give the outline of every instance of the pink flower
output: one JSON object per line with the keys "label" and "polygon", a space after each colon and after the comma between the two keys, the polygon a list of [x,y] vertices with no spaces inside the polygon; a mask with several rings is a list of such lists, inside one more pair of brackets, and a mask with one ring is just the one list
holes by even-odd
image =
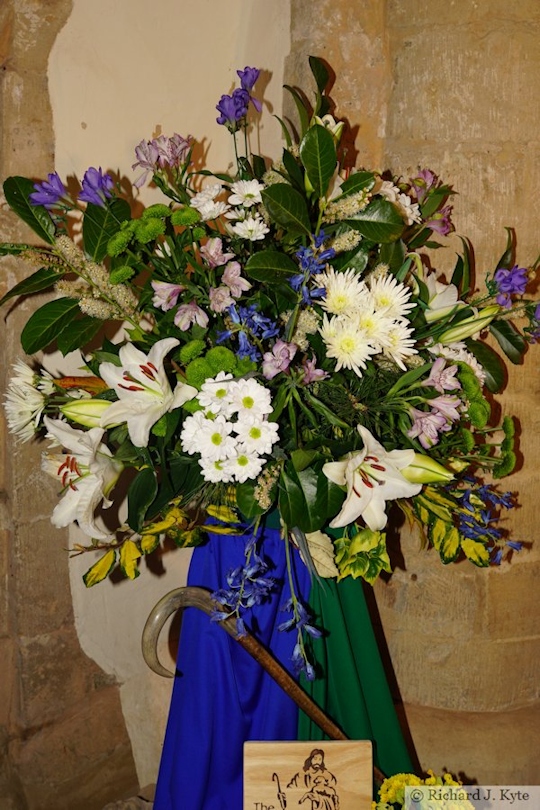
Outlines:
{"label": "pink flower", "polygon": [[427,386],[432,386],[442,394],[445,390],[453,390],[461,388],[459,380],[455,379],[455,375],[458,370],[457,366],[450,366],[445,368],[446,361],[444,357],[440,357],[434,362],[429,376],[423,384]]}
{"label": "pink flower", "polygon": [[324,379],[329,376],[325,371],[316,368],[316,359],[314,355],[311,359],[304,358],[302,364],[302,368],[304,372],[302,382],[305,385]]}
{"label": "pink flower", "polygon": [[231,296],[229,288],[224,286],[221,286],[217,288],[209,288],[210,309],[214,312],[221,313],[234,303],[234,300]]}
{"label": "pink flower", "polygon": [[296,344],[292,343],[287,343],[279,339],[276,342],[271,352],[266,352],[263,356],[262,371],[265,378],[269,380],[276,376],[279,372],[287,370],[298,348]]}
{"label": "pink flower", "polygon": [[251,288],[250,282],[240,276],[241,270],[241,265],[237,262],[228,262],[222,277],[222,282],[229,287],[231,293],[235,298],[239,298],[243,293]]}
{"label": "pink flower", "polygon": [[429,401],[429,405],[437,412],[443,415],[449,422],[458,421],[460,417],[459,409],[462,403],[458,396],[440,396]]}
{"label": "pink flower", "polygon": [[170,310],[176,305],[179,295],[185,288],[181,285],[158,281],[152,281],[151,285],[155,293],[152,300],[153,306],[165,312]]}
{"label": "pink flower", "polygon": [[445,432],[450,429],[450,425],[444,415],[433,411],[429,413],[419,410],[414,407],[410,409],[410,414],[413,418],[413,423],[411,429],[407,432],[407,436],[411,438],[417,438],[424,449],[428,449],[438,443],[439,439],[438,432]]}
{"label": "pink flower", "polygon": [[175,325],[182,331],[187,331],[191,325],[195,323],[204,328],[208,325],[209,319],[207,314],[193,301],[188,304],[181,305],[178,310],[174,318]]}
{"label": "pink flower", "polygon": [[200,248],[200,253],[209,266],[212,268],[226,264],[229,260],[234,258],[234,253],[223,253],[222,246],[222,240],[218,237],[208,239],[207,243]]}

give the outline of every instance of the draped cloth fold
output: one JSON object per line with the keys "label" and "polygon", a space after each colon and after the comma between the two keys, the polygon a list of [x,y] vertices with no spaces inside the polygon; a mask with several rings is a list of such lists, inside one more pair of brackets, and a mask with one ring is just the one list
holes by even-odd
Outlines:
{"label": "draped cloth fold", "polygon": [[[292,740],[299,739],[320,740],[323,733],[303,715],[299,720],[297,706],[247,652],[207,616],[194,608],[184,611],[178,661],[153,810],[241,810],[243,806],[243,743],[248,740]],[[305,686],[319,704],[352,739],[372,739],[379,768],[389,774],[411,769],[373,632],[360,581],[310,583],[306,567],[301,563],[296,566],[297,592],[307,599],[311,590],[311,603],[318,623],[330,632],[323,638],[314,640],[314,652],[325,673],[323,678]],[[289,670],[297,633],[278,631],[278,626],[290,616],[280,611],[290,596],[286,567],[284,543],[277,529],[265,528],[260,553],[274,563],[268,574],[278,581],[271,598],[253,608],[246,623],[261,642],[270,648],[276,658]],[[210,535],[208,544],[194,549],[187,583],[215,590],[226,586],[225,577],[230,570],[244,564],[245,537]]]}

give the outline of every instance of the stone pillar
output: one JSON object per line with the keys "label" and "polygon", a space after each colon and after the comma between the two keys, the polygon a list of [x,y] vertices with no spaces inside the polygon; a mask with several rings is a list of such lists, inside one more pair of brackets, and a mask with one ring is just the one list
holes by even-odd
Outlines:
{"label": "stone pillar", "polygon": [[[134,765],[120,704],[117,684],[82,653],[75,633],[68,573],[67,536],[51,529],[50,516],[58,497],[54,486],[45,481],[40,469],[41,448],[35,444],[17,445],[7,433],[3,414],[0,423],[0,658],[2,665],[0,696],[0,810],[41,810],[49,806],[59,810],[99,810],[106,802],[131,792],[137,785]],[[44,4],[31,0],[4,0],[0,9],[0,102],[1,130],[0,155],[2,180],[15,174],[42,177],[54,169],[53,136],[46,75],[49,50],[71,10],[71,0],[52,0]],[[0,369],[3,390],[8,385],[12,363],[23,354],[18,341],[21,329],[36,306],[44,302],[37,297],[3,309],[0,324],[3,362]],[[2,241],[32,241],[33,236],[4,205],[0,207],[0,232]],[[1,262],[0,295],[28,274],[20,261],[5,257]]]}
{"label": "stone pillar", "polygon": [[[472,4],[461,0],[434,0],[430,3],[395,0],[355,3],[326,0],[292,0],[293,51],[288,63],[288,83],[306,85],[304,63],[309,52],[327,59],[339,76],[332,94],[339,114],[358,127],[356,145],[359,155],[357,165],[389,169],[404,176],[428,166],[459,192],[454,201],[457,232],[471,237],[475,246],[478,284],[486,271],[492,271],[506,244],[505,226],[517,228],[520,264],[532,264],[539,252],[535,189],[539,186],[538,139],[540,60],[537,44],[540,24],[540,8],[534,0],[510,4],[492,0]],[[422,768],[448,769],[485,784],[535,784],[540,771],[539,746],[540,707],[538,691],[540,653],[538,580],[540,557],[535,509],[538,438],[538,348],[532,347],[524,367],[511,367],[500,410],[515,414],[520,422],[521,467],[503,486],[518,493],[521,506],[506,522],[514,538],[525,541],[527,548],[497,569],[476,569],[467,561],[444,568],[433,551],[421,551],[418,537],[401,531],[401,557],[390,580],[376,584],[375,596],[409,730]],[[449,250],[436,252],[433,261],[442,270],[453,265],[459,240],[454,236]]]}

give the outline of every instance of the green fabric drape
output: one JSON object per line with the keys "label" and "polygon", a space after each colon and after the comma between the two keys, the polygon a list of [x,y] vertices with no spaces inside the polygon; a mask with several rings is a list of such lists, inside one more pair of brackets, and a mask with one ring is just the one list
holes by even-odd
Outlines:
{"label": "green fabric drape", "polygon": [[[323,675],[312,682],[303,681],[303,685],[315,701],[342,729],[350,739],[369,739],[373,742],[374,764],[387,775],[414,770],[399,723],[371,623],[361,580],[348,578],[338,583],[328,580],[321,584],[314,579],[309,602],[311,609],[326,633],[321,639],[313,639],[313,653]],[[304,714],[300,711],[299,724],[299,740],[325,740],[323,732]]]}

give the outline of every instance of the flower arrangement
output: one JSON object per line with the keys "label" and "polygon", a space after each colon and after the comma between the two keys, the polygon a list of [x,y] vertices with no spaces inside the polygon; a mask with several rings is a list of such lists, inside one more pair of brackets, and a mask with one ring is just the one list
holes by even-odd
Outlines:
{"label": "flower arrangement", "polygon": [[[235,175],[196,170],[192,162],[193,138],[159,136],[136,146],[134,193],[150,178],[164,198],[135,215],[117,182],[100,168],[89,168],[74,200],[56,172],[42,182],[10,176],[3,186],[8,205],[40,237],[41,245],[2,243],[0,253],[18,256],[36,269],[6,294],[1,302],[53,288],[56,295],[31,315],[20,337],[28,356],[54,346],[64,355],[81,349],[84,368],[80,376],[57,377],[19,360],[4,403],[10,429],[23,441],[45,434],[51,448],[43,454],[43,470],[57,480],[62,493],[51,519],[57,528],[77,524],[89,541],[75,544],[73,554],[98,554],[84,578],[87,587],[104,580],[118,564],[127,577],[137,578],[140,558],[157,550],[165,536],[184,547],[202,543],[207,527],[224,534],[246,532],[246,565],[228,574],[229,588],[217,593],[217,618],[234,614],[241,623],[244,610],[264,599],[272,583],[267,561],[258,546],[259,529],[268,512],[278,509],[286,549],[296,547],[314,576],[374,580],[390,567],[385,535],[390,507],[399,507],[446,563],[466,558],[479,567],[497,563],[521,544],[506,536],[496,519],[515,504],[513,496],[482,480],[506,477],[515,465],[514,419],[492,420],[491,398],[505,383],[505,357],[516,364],[540,335],[540,305],[526,294],[537,267],[518,266],[513,231],[484,289],[475,287],[472,247],[466,238],[449,279],[431,268],[442,239],[452,231],[452,189],[426,168],[408,180],[348,166],[341,140],[344,123],[333,119],[325,64],[314,56],[309,60],[315,83],[314,101],[288,86],[298,114],[297,126],[281,120],[285,149],[273,164],[249,152],[250,116],[262,113],[254,90],[260,71],[249,66],[238,72],[241,86],[219,100],[217,123],[232,132],[237,162]],[[316,634],[299,595],[293,596],[291,626]],[[127,480],[127,509],[119,509],[117,491],[119,478]],[[312,675],[301,643],[299,657]],[[78,219],[80,236],[74,238],[73,219]]]}
{"label": "flower arrangement", "polygon": [[[432,789],[436,804],[440,803],[451,810],[473,810],[473,804],[468,800],[466,790],[460,791],[462,783],[455,780],[451,774],[445,772],[442,776],[438,776],[430,769],[426,778],[421,778],[413,774],[403,773],[394,775],[384,780],[378,791],[378,801],[374,801],[372,805],[373,810],[392,810],[404,807],[406,799],[405,793],[407,788],[425,788]],[[434,800],[420,792],[410,795],[410,800],[418,810],[427,810],[434,805]]]}

